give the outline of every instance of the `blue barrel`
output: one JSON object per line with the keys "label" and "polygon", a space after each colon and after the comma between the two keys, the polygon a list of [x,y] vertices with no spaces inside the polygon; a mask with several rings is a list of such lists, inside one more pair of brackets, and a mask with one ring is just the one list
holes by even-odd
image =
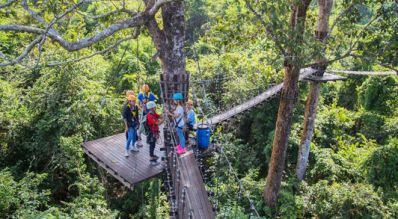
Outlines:
{"label": "blue barrel", "polygon": [[210,144],[210,139],[211,131],[209,126],[205,124],[199,124],[197,130],[197,143],[199,148],[202,149],[207,149]]}

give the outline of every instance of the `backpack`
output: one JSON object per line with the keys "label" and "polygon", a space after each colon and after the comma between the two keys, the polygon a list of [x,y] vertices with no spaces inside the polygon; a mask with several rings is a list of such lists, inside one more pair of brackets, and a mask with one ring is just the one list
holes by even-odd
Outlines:
{"label": "backpack", "polygon": [[147,122],[147,117],[148,113],[147,115],[143,116],[141,123],[140,132],[141,133],[147,136],[148,136],[150,132],[150,128]]}

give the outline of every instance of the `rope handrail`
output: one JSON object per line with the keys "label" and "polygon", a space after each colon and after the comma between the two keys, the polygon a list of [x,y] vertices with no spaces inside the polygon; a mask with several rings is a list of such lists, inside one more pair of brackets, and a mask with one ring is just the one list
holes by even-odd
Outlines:
{"label": "rope handrail", "polygon": [[224,151],[218,139],[217,140],[217,147],[220,148],[220,153],[222,154],[226,161],[228,165],[228,173],[233,175],[237,181],[238,183],[238,195],[242,194],[246,197],[249,202],[250,208],[256,215],[259,219],[260,216],[257,210],[254,205],[254,201],[252,200],[248,194],[246,194],[246,190],[244,189],[242,180],[240,179],[234,170],[232,166],[232,163]]}
{"label": "rope handrail", "polygon": [[371,76],[372,75],[383,76],[394,75],[398,75],[398,72],[390,71],[359,71],[341,70],[326,70],[326,72],[331,73],[352,74],[350,75],[367,75]]}
{"label": "rope handrail", "polygon": [[[283,86],[283,82],[279,84],[274,86],[268,89],[259,95],[249,100],[230,109],[211,118],[206,121],[207,124],[213,124],[213,125],[221,122],[230,118],[251,108],[252,108],[261,103],[280,92]],[[308,67],[310,68],[301,69],[299,80],[303,80],[306,77],[316,72],[318,70]]]}

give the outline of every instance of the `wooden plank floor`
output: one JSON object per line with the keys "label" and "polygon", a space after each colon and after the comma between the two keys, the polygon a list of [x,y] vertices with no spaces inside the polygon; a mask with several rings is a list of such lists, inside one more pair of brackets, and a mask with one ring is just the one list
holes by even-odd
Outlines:
{"label": "wooden plank floor", "polygon": [[205,218],[208,219],[215,218],[212,206],[209,200],[207,192],[204,185],[202,176],[198,167],[198,164],[191,149],[184,154],[180,156],[178,160],[180,168],[181,174],[181,187],[186,189],[186,194],[185,198],[186,202],[185,206],[178,206],[183,209],[179,212],[183,212],[182,218],[189,218],[187,217],[191,212],[192,218],[199,219]]}
{"label": "wooden plank floor", "polygon": [[[127,159],[124,155],[126,139],[124,133],[115,135],[91,141],[85,142],[82,146],[86,154],[89,156],[109,173],[120,181],[126,186],[130,188],[140,182],[146,180],[159,174],[163,171],[164,167],[162,164],[155,166],[151,166],[149,160],[149,146],[146,142],[145,136],[142,134],[144,146],[140,148],[140,152],[132,152]],[[163,146],[162,138],[156,146],[155,153],[160,159],[164,153],[158,150]]]}

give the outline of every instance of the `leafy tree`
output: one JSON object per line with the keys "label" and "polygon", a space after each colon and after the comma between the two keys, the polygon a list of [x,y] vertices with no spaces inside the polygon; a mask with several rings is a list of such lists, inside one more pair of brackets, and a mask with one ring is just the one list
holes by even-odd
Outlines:
{"label": "leafy tree", "polygon": [[398,166],[398,161],[397,157],[398,153],[398,141],[395,137],[395,139],[391,139],[389,145],[382,146],[375,150],[366,161],[363,165],[367,179],[372,184],[376,187],[380,187],[385,191],[397,191],[398,183],[397,185],[398,179],[398,175],[396,170]]}
{"label": "leafy tree", "polygon": [[302,189],[302,197],[300,198],[302,203],[302,217],[334,218],[382,218],[387,217],[388,213],[387,209],[377,192],[375,192],[372,186],[365,184],[336,183],[330,184],[326,181],[321,181],[311,186],[303,184]]}

